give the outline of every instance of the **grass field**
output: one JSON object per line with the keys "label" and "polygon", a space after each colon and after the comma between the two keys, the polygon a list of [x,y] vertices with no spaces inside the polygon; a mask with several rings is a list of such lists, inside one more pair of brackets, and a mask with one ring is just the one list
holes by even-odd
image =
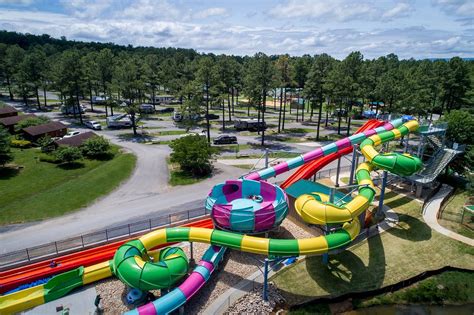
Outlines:
{"label": "grass field", "polygon": [[300,261],[293,266],[278,273],[271,279],[285,296],[290,305],[306,302],[318,297],[335,297],[346,293],[370,290],[390,285],[419,274],[427,270],[434,270],[448,265],[474,270],[474,250],[468,246],[432,231],[423,221],[421,215],[421,206],[418,202],[406,197],[387,191],[386,198],[386,205],[392,208],[399,215],[399,222],[397,226],[380,235],[372,237],[367,241],[362,242],[339,254],[330,256],[328,266],[324,265],[320,256],[312,256]]}
{"label": "grass field", "polygon": [[90,160],[84,159],[73,167],[68,168],[60,165],[39,161],[40,151],[35,148],[23,150],[13,149],[15,157],[14,164],[21,167],[17,170],[9,168],[0,169],[0,224],[20,223],[45,219],[62,215],[88,205],[98,198],[110,192],[131,174],[135,166],[136,157],[131,154],[120,153],[117,147],[113,147],[115,158],[108,160]]}
{"label": "grass field", "polygon": [[464,204],[468,201],[470,196],[469,192],[461,190],[457,190],[448,200],[445,204],[443,209],[441,219],[438,221],[441,225],[455,232],[470,238],[474,238],[474,217],[467,214],[465,215],[464,224],[460,224]]}
{"label": "grass field", "polygon": [[196,183],[206,179],[210,177],[211,176],[196,177],[189,174],[181,170],[178,164],[174,163],[171,163],[169,159],[167,159],[168,166],[170,174],[169,179],[169,184],[172,186],[184,185],[188,185]]}
{"label": "grass field", "polygon": [[364,307],[368,307],[377,305],[417,303],[438,304],[474,303],[474,273],[470,272],[456,271],[449,271],[426,279],[408,287],[392,293],[387,293],[367,299],[354,301],[356,308]]}

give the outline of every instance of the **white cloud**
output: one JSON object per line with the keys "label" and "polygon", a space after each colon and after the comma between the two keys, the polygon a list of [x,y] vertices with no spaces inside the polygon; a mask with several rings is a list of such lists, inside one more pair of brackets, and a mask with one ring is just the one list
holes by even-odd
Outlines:
{"label": "white cloud", "polygon": [[194,14],[194,17],[197,18],[201,19],[205,19],[209,17],[218,16],[224,16],[224,17],[229,15],[226,9],[225,8],[217,7],[213,7],[198,12]]}
{"label": "white cloud", "polygon": [[[314,26],[298,26],[284,25],[285,27],[234,25],[215,20],[199,21],[186,20],[178,18],[151,18],[140,20],[115,12],[104,18],[83,19],[78,15],[70,15],[40,11],[12,10],[0,10],[0,29],[5,29],[36,34],[46,33],[58,38],[62,36],[77,40],[111,42],[144,46],[193,48],[205,52],[240,54],[252,55],[259,50],[269,54],[289,53],[294,55],[327,53],[338,58],[344,58],[350,51],[360,50],[367,59],[394,52],[402,58],[417,57],[450,57],[454,55],[472,56],[474,44],[474,30],[450,31],[439,28],[418,27],[370,29],[364,30],[349,28],[322,29]],[[180,10],[171,14],[181,15]],[[127,14],[139,14],[136,10]],[[147,0],[141,0],[142,4]]]}
{"label": "white cloud", "polygon": [[151,21],[158,19],[167,20],[184,19],[184,13],[176,6],[170,3],[166,0],[138,0],[133,2],[121,12],[117,14],[121,16],[134,19],[138,21],[142,21],[146,20]]}
{"label": "white cloud", "polygon": [[113,1],[111,0],[61,0],[61,3],[65,9],[73,15],[82,18],[96,18],[101,16],[106,10],[111,8]]}
{"label": "white cloud", "polygon": [[471,0],[433,0],[432,2],[434,6],[440,7],[447,14],[456,16],[461,17],[468,17],[472,18],[474,15],[474,2]]}
{"label": "white cloud", "polygon": [[385,12],[382,16],[383,18],[390,19],[408,16],[412,11],[412,9],[410,5],[402,2],[397,4],[392,8]]}
{"label": "white cloud", "polygon": [[392,19],[407,16],[409,15],[411,6],[405,2],[398,2],[394,7],[387,10],[382,4],[374,1],[330,0],[332,1],[320,0],[288,0],[288,1],[275,6],[268,13],[275,18],[313,18],[328,21],[335,21],[345,22],[351,20],[360,20],[364,21],[371,20]]}

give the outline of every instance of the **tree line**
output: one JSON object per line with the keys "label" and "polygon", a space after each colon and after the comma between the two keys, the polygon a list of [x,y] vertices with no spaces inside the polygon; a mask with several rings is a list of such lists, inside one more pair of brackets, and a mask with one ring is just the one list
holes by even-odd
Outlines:
{"label": "tree line", "polygon": [[[253,108],[259,121],[265,122],[265,114],[270,106],[269,98],[273,99],[273,108],[278,114],[278,132],[284,130],[288,106],[289,96],[297,97],[303,108],[297,115],[298,120],[313,119],[318,121],[317,139],[325,108],[327,124],[329,111],[335,110],[347,112],[347,133],[350,133],[351,117],[363,111],[361,104],[374,103],[377,112],[390,113],[405,113],[429,118],[434,113],[442,114],[458,108],[473,108],[474,95],[470,80],[474,77],[474,62],[455,57],[448,60],[401,60],[394,54],[366,60],[360,52],[353,52],[340,61],[326,54],[300,56],[256,54],[252,56],[239,56],[200,54],[190,49],[138,47],[70,41],[64,38],[55,39],[47,35],[39,36],[2,31],[0,35],[0,82],[6,88],[11,99],[18,95],[27,105],[32,96],[39,109],[47,105],[47,91],[57,91],[65,105],[78,106],[81,98],[91,98],[95,95],[104,95],[110,98],[105,108],[107,115],[112,114],[118,100],[126,100],[130,103],[128,111],[133,115],[136,111],[135,104],[149,100],[155,105],[155,96],[164,91],[180,98],[183,102],[183,108],[191,118],[193,113],[209,113],[210,108],[222,109],[222,129],[226,130],[226,122],[231,121],[240,98],[245,96],[248,115]],[[206,115],[208,134],[209,141],[209,115]],[[340,133],[341,118],[339,114],[338,125]],[[262,132],[262,144],[264,144],[264,132]]]}

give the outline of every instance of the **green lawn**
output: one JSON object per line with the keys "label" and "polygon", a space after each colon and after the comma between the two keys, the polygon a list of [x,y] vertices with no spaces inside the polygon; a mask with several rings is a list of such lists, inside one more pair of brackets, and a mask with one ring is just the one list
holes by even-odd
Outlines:
{"label": "green lawn", "polygon": [[474,273],[470,272],[456,271],[449,271],[426,279],[408,287],[392,293],[388,293],[380,295],[367,299],[353,301],[357,308],[379,305],[402,304],[412,303],[443,304],[474,303]]}
{"label": "green lawn", "polygon": [[468,201],[470,197],[469,192],[461,190],[457,190],[449,199],[445,204],[443,209],[441,219],[438,221],[441,225],[455,232],[470,238],[474,238],[474,217],[469,215],[470,214],[466,212],[463,224],[460,223],[462,215],[463,207]]}
{"label": "green lawn", "polygon": [[169,184],[172,186],[184,185],[188,185],[196,183],[206,179],[210,177],[211,176],[196,177],[189,174],[181,170],[178,164],[173,163],[172,164],[168,158],[167,161],[170,174],[169,180]]}
{"label": "green lawn", "polygon": [[434,270],[448,265],[470,269],[474,269],[474,250],[468,246],[432,231],[423,221],[421,215],[421,205],[416,201],[389,191],[386,195],[386,204],[398,214],[400,220],[397,226],[380,235],[371,237],[368,241],[364,241],[337,255],[330,255],[330,260],[327,266],[323,264],[320,256],[312,256],[300,261],[290,268],[285,269],[273,276],[272,280],[286,297],[290,305],[306,302],[318,297],[335,297],[346,293],[370,290],[386,286],[417,275],[427,270]]}
{"label": "green lawn", "polygon": [[35,148],[23,150],[13,149],[15,159],[13,163],[22,167],[16,171],[10,168],[0,169],[0,224],[20,223],[45,219],[62,215],[88,205],[98,198],[110,192],[131,174],[135,166],[136,159],[134,155],[121,153],[114,147],[115,158],[108,160],[83,160],[77,165],[68,169],[59,165],[41,161],[37,158],[41,155],[40,150]]}
{"label": "green lawn", "polygon": [[175,135],[180,135],[188,133],[184,130],[164,130],[166,131],[161,131],[150,133],[150,135],[157,136]]}

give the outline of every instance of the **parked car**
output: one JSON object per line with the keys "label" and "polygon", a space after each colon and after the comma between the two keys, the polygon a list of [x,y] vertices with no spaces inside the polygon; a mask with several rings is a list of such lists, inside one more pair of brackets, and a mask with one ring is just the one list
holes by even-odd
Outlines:
{"label": "parked car", "polygon": [[64,134],[63,138],[67,138],[75,136],[81,133],[78,131],[71,131],[69,132],[65,135]]}
{"label": "parked car", "polygon": [[209,120],[214,120],[219,119],[219,115],[214,114],[210,113],[211,114],[207,114],[203,117],[205,118],[209,117]]}
{"label": "parked car", "polygon": [[245,130],[252,131],[262,131],[267,129],[267,127],[266,122],[259,121],[254,119],[239,119],[234,122],[234,126],[236,130],[241,131]]}
{"label": "parked car", "polygon": [[77,106],[70,106],[62,105],[60,108],[62,114],[68,115],[79,114],[79,111],[80,111],[81,114],[84,114],[86,107],[85,106],[81,104],[79,107],[79,110],[78,110]]}
{"label": "parked car", "polygon": [[345,109],[336,109],[334,112],[334,116],[337,117],[346,117],[347,115],[347,110]]}
{"label": "parked car", "polygon": [[87,121],[83,124],[87,127],[94,130],[101,130],[102,128],[101,124],[99,122],[95,121]]}
{"label": "parked car", "polygon": [[107,96],[102,95],[100,96],[93,96],[90,103],[99,105],[102,104],[106,104],[107,100],[109,100],[109,97]]}
{"label": "parked car", "polygon": [[[120,114],[118,115],[110,116],[106,118],[107,126],[110,128],[128,128],[132,126],[132,122],[130,117],[126,114]],[[136,118],[136,121],[138,121],[138,118]]]}
{"label": "parked car", "polygon": [[213,143],[216,145],[221,144],[237,144],[237,139],[235,136],[225,135],[221,135],[213,139]]}
{"label": "parked car", "polygon": [[173,115],[172,119],[176,122],[181,122],[183,119],[183,117],[181,113],[175,111],[173,114]]}
{"label": "parked car", "polygon": [[139,107],[139,111],[142,113],[151,114],[155,113],[155,109],[153,105],[151,104],[141,104]]}

